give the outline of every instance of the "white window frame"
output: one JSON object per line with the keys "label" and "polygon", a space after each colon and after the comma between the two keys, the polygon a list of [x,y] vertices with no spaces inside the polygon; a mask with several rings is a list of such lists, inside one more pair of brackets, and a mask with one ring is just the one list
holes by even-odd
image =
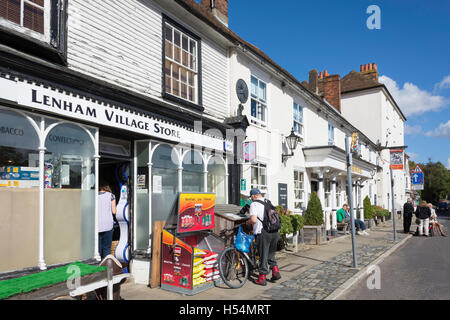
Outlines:
{"label": "white window frame", "polygon": [[[295,102],[293,104],[293,124],[294,132],[297,136],[301,138],[301,143],[304,143],[304,135],[305,131],[304,122],[304,107],[299,104]],[[300,110],[301,112],[301,121],[295,118],[296,106],[300,115]],[[301,129],[301,134],[296,131],[295,128],[296,126],[294,125],[298,125]]]}
{"label": "white window frame", "polygon": [[[267,83],[261,80],[257,76],[251,75],[250,83],[252,88],[253,85],[252,82],[253,79],[257,80],[257,85],[258,91],[256,95],[250,90],[251,101],[250,102],[250,118],[251,122],[262,127],[268,127],[268,114],[267,91]],[[252,101],[255,101],[257,110],[256,111],[256,118],[252,113]],[[264,91],[264,99],[260,95],[260,86],[261,82],[265,86]],[[257,111],[261,108],[263,111],[264,120],[261,120],[258,116],[259,112]]]}
{"label": "white window frame", "polygon": [[[250,164],[250,178],[251,188],[258,188],[263,194],[267,193],[268,178],[267,169],[268,171],[267,165],[268,164],[260,161],[255,161]],[[264,168],[265,170],[265,184],[261,184],[261,180],[260,182],[258,177],[263,176],[259,174],[259,171]],[[255,166],[258,170],[257,184],[253,184],[253,168],[255,168]]]}
{"label": "white window frame", "polygon": [[44,0],[44,34],[38,33],[40,32],[35,31],[23,26],[24,12],[24,2],[34,7],[41,8],[41,6],[30,1],[26,0],[19,0],[20,2],[21,10],[20,25],[13,22],[3,17],[0,17],[0,25],[27,35],[33,38],[50,43],[50,27],[51,5],[50,0]]}
{"label": "white window frame", "polygon": [[[165,93],[193,104],[199,104],[199,60],[199,40],[195,39],[187,33],[168,21],[165,21],[163,39],[164,37],[164,83],[166,80],[166,69],[165,64],[167,60],[171,63],[170,70],[171,86],[169,93],[165,85]],[[178,74],[178,94],[174,93],[174,89],[173,66],[174,64],[183,69],[187,70],[186,75],[186,82],[181,81],[181,68]],[[166,37],[166,32],[168,26],[172,29],[172,53],[171,57],[167,56],[165,44],[167,40]],[[175,32],[180,33],[180,62],[175,61],[175,47],[179,46],[175,44]],[[183,52],[187,52],[188,56],[193,56],[193,60],[194,68],[183,65]],[[193,72],[193,84],[195,99],[190,101],[189,97],[189,87],[193,87],[189,85],[189,72]],[[191,42],[195,43],[195,50],[193,54],[183,49],[183,37],[186,37],[188,42],[188,50],[190,50]],[[186,98],[183,98],[181,94],[181,85],[182,83],[186,85]]]}
{"label": "white window frame", "polygon": [[325,200],[324,207],[327,208],[331,208],[332,206],[332,192],[331,179],[327,178],[324,178],[323,186],[324,190],[324,202]]}
{"label": "white window frame", "polygon": [[[330,123],[328,123],[328,145],[330,146],[334,146],[335,144],[335,127]],[[332,137],[330,137],[330,133],[331,131],[332,133]],[[330,132],[330,127],[332,129]]]}
{"label": "white window frame", "polygon": [[[300,212],[301,210],[295,206],[300,203],[301,208],[304,204],[305,200],[305,174],[306,174],[303,170],[295,169],[294,170],[294,212]],[[299,178],[301,174],[302,180],[296,180],[295,177],[295,173],[299,174]],[[296,198],[296,191],[300,191],[302,197],[300,198]],[[297,186],[300,181],[301,183],[301,187]]]}

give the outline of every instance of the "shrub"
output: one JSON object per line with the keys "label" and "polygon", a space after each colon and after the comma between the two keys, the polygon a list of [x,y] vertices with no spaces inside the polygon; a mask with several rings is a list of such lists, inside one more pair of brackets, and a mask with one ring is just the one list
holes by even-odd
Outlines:
{"label": "shrub", "polygon": [[323,213],[321,203],[319,198],[318,197],[316,192],[313,192],[307,206],[307,209],[304,216],[304,224],[307,225],[318,226],[323,224],[324,222],[323,217]]}
{"label": "shrub", "polygon": [[292,224],[292,220],[290,215],[282,215],[280,216],[281,224],[281,228],[279,232],[282,237],[288,234],[290,234],[294,232],[294,228]]}
{"label": "shrub", "polygon": [[292,222],[293,229],[294,231],[292,232],[296,232],[302,229],[304,225],[304,220],[303,216],[296,214],[292,214],[294,215],[290,215]]}
{"label": "shrub", "polygon": [[363,201],[364,214],[364,218],[367,219],[373,219],[375,215],[375,211],[373,205],[372,207],[371,202],[368,196],[366,196]]}

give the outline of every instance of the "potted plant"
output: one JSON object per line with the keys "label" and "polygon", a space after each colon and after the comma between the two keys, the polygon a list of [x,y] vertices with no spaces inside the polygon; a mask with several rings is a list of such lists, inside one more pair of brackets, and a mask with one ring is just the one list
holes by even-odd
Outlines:
{"label": "potted plant", "polygon": [[286,248],[288,244],[287,239],[287,235],[292,234],[294,231],[291,219],[289,215],[287,215],[285,209],[281,206],[280,205],[275,207],[277,211],[280,216],[281,227],[279,232],[280,236],[280,239],[278,243],[278,250],[286,249]]}
{"label": "potted plant", "polygon": [[371,204],[370,198],[367,195],[363,200],[364,216],[365,221],[364,221],[368,228],[370,228],[373,226],[372,222],[375,216],[375,212],[374,208]]}
{"label": "potted plant", "polygon": [[304,218],[304,239],[305,243],[310,244],[316,244],[318,245],[326,241],[326,234],[324,224],[324,220],[321,202],[318,197],[316,192],[313,192],[307,206],[307,208],[303,218]]}

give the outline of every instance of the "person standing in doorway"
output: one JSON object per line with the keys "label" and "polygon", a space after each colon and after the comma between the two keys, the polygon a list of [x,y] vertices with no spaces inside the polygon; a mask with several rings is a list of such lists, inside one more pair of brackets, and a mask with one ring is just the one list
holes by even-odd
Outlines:
{"label": "person standing in doorway", "polygon": [[99,189],[98,200],[98,219],[99,253],[102,260],[111,253],[111,248],[113,233],[113,227],[114,221],[113,217],[116,213],[116,202],[115,197],[110,188],[108,184],[102,183]]}
{"label": "person standing in doorway", "polygon": [[422,201],[418,207],[417,208],[415,214],[417,219],[419,219],[418,234],[420,236],[424,235],[428,237],[429,235],[429,220],[431,215],[431,211],[429,207],[428,206],[426,201]]}
{"label": "person standing in doorway", "polygon": [[273,282],[280,279],[281,277],[275,256],[279,235],[278,231],[276,232],[268,232],[263,226],[263,220],[269,216],[265,213],[272,205],[269,200],[264,199],[261,193],[258,189],[252,189],[250,192],[252,203],[249,210],[250,214],[250,218],[247,222],[248,224],[253,226],[253,232],[255,236],[256,246],[260,256],[259,277],[254,283],[260,285],[266,286],[266,278],[270,271],[269,266],[272,270],[272,276],[271,281]]}
{"label": "person standing in doorway", "polygon": [[412,218],[414,211],[414,207],[412,203],[412,199],[407,199],[407,202],[404,204],[403,209],[403,219],[404,233],[407,234],[410,232],[410,229]]}

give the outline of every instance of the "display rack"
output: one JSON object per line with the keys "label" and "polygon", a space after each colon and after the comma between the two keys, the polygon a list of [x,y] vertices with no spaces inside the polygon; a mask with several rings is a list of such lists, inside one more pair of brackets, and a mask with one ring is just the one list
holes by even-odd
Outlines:
{"label": "display rack", "polygon": [[[164,228],[162,236],[161,263],[161,288],[170,291],[188,295],[194,295],[214,287],[222,283],[218,270],[218,258],[225,248],[225,244],[223,240],[212,232],[215,224],[214,210],[215,206],[215,194],[209,193],[179,193],[171,214]],[[195,282],[203,282],[198,284]]]}

